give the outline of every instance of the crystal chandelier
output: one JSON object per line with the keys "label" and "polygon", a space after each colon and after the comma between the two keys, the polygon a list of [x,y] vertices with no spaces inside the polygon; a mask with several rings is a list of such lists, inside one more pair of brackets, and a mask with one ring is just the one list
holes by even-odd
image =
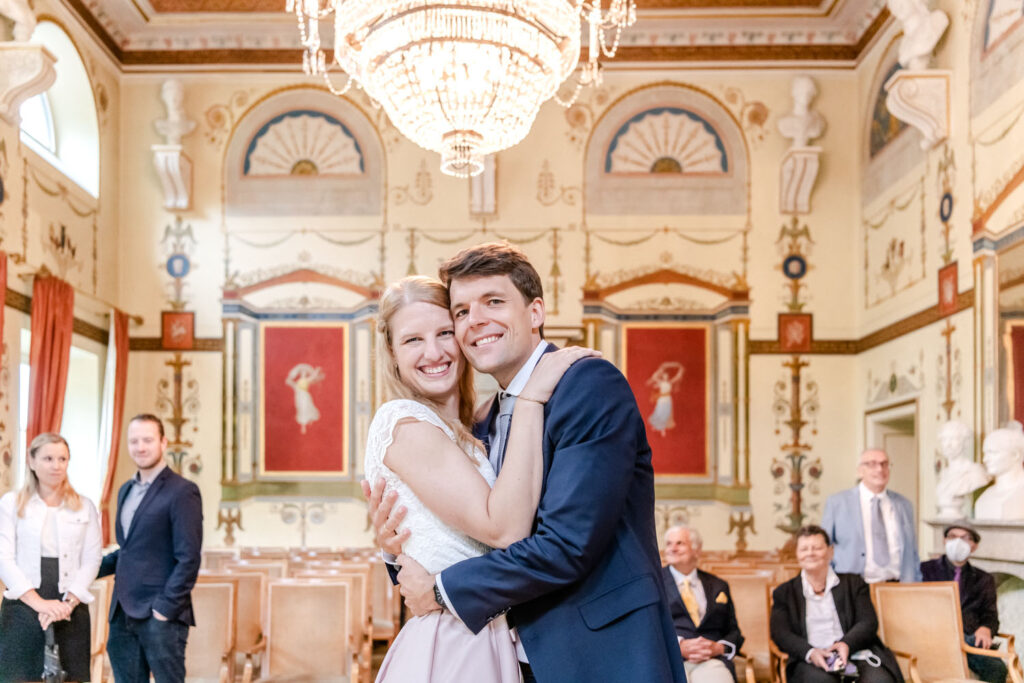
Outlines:
{"label": "crystal chandelier", "polygon": [[[380,105],[400,132],[420,146],[440,153],[442,172],[463,178],[482,172],[484,156],[517,144],[526,136],[542,103],[553,97],[565,107],[573,104],[582,86],[600,84],[601,75],[598,57],[615,55],[623,28],[635,22],[634,0],[614,0],[603,10],[601,0],[287,0],[287,10],[296,14],[303,48],[303,68],[307,75],[322,75],[333,93],[343,95],[355,82]],[[328,76],[328,61],[321,44],[318,25],[334,13],[333,62],[349,75],[342,88],[335,87]],[[569,100],[560,99],[556,92],[580,62],[581,24],[585,20],[589,25],[589,55]]]}

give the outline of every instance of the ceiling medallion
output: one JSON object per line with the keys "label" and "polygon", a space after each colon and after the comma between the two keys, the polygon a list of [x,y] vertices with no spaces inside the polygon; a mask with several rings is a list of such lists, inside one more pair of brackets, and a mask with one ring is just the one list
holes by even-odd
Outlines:
{"label": "ceiling medallion", "polygon": [[[304,49],[303,68],[307,75],[322,75],[332,92],[341,96],[355,83],[383,108],[399,131],[419,146],[440,153],[443,173],[465,178],[481,173],[485,156],[518,144],[528,133],[542,103],[553,97],[564,106],[571,106],[583,86],[601,83],[599,56],[614,57],[623,29],[636,21],[634,0],[612,0],[603,10],[601,0],[288,0],[287,9],[296,15]],[[556,93],[580,62],[582,22],[588,23],[589,53],[571,97],[563,102]],[[329,66],[319,35],[319,24],[334,13],[333,58]],[[342,88],[334,87],[327,70],[335,64],[350,76]]]}

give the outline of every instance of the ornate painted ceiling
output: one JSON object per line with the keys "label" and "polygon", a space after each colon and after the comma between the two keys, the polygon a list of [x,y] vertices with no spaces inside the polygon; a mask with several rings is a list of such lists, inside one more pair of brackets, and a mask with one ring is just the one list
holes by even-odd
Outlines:
{"label": "ornate painted ceiling", "polygon": [[[800,62],[839,67],[853,66],[889,17],[884,0],[637,0],[638,23],[624,33],[618,56],[605,64],[609,69],[652,66],[688,68],[735,63],[751,65]],[[295,18],[284,10],[286,0],[63,0],[126,70],[187,70],[213,67],[281,70],[298,68],[302,60]]]}

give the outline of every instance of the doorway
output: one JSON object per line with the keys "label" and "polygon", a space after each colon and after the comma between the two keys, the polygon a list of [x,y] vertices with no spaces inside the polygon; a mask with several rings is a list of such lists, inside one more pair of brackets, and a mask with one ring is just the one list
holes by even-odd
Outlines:
{"label": "doorway", "polygon": [[918,412],[917,399],[907,402],[866,412],[865,448],[880,448],[885,450],[891,463],[891,474],[888,488],[906,497],[914,508],[915,524],[919,521],[919,453],[917,433]]}

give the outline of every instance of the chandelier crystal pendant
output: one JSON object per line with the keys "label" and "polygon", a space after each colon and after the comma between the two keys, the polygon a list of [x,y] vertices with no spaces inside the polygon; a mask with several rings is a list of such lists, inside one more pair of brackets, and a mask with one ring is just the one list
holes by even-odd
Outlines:
{"label": "chandelier crystal pendant", "polygon": [[[481,173],[485,156],[519,143],[528,133],[542,103],[553,97],[564,106],[571,106],[584,85],[598,85],[601,79],[599,57],[615,55],[623,28],[635,23],[634,0],[612,0],[604,11],[599,0],[287,0],[287,10],[296,14],[303,48],[303,70],[308,75],[322,75],[332,92],[341,96],[355,83],[383,108],[396,128],[419,146],[440,153],[443,173],[464,178]],[[334,14],[333,62],[348,74],[348,80],[340,90],[331,83],[318,25]],[[570,99],[558,99],[557,90],[576,68],[580,58],[582,21],[589,23],[589,55]]]}

